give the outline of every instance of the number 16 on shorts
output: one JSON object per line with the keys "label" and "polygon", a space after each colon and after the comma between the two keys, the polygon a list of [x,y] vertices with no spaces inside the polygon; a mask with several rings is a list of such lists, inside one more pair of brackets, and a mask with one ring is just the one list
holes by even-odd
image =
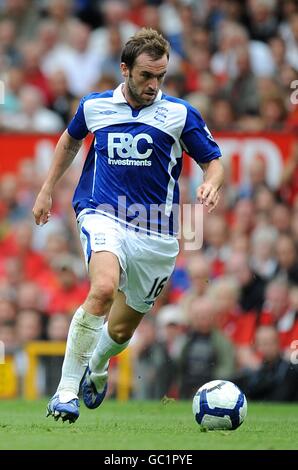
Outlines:
{"label": "number 16 on shorts", "polygon": [[161,279],[160,277],[156,277],[153,283],[149,293],[146,297],[146,304],[149,300],[153,306],[155,300],[160,294],[168,279],[168,277],[165,277]]}

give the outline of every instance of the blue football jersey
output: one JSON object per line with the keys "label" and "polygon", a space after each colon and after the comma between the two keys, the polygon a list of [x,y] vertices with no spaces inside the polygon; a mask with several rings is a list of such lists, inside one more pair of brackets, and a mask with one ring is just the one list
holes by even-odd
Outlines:
{"label": "blue football jersey", "polygon": [[175,212],[179,203],[178,179],[182,168],[182,155],[184,149],[197,163],[206,163],[221,156],[220,150],[207,127],[199,112],[184,100],[165,95],[160,90],[153,104],[139,109],[132,108],[127,102],[122,92],[122,84],[114,90],[101,93],[92,93],[81,99],[77,112],[68,126],[68,132],[72,138],[82,140],[90,131],[95,136],[86,159],[82,174],[73,198],[73,206],[77,216],[83,212],[98,211],[141,227],[153,232],[163,231],[172,234],[177,233]]}

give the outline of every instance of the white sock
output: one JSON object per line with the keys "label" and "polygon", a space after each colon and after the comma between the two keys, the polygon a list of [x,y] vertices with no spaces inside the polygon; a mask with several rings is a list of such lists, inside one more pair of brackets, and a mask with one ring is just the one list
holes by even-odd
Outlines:
{"label": "white sock", "polygon": [[93,351],[100,338],[102,327],[104,320],[104,316],[96,316],[85,312],[83,308],[79,306],[72,319],[68,334],[66,349],[62,370],[62,376],[57,391],[59,392],[64,391],[71,392],[78,396],[80,383]]}
{"label": "white sock", "polygon": [[124,343],[120,344],[114,341],[110,336],[108,330],[108,322],[106,322],[103,327],[99,341],[91,357],[89,364],[91,371],[91,380],[96,385],[97,391],[101,391],[103,380],[101,379],[105,379],[107,375],[107,368],[109,363],[109,359],[113,356],[118,354],[128,346],[130,339]]}

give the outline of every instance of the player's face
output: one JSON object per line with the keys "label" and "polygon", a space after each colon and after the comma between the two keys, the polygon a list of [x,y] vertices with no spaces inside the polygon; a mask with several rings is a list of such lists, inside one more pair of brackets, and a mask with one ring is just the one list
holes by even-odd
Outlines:
{"label": "player's face", "polygon": [[121,64],[122,73],[125,78],[124,94],[128,102],[134,107],[148,106],[148,105],[152,104],[156,97],[167,70],[168,60],[166,55],[157,60],[153,60],[147,53],[143,53],[138,56],[132,69],[129,70],[125,64]]}

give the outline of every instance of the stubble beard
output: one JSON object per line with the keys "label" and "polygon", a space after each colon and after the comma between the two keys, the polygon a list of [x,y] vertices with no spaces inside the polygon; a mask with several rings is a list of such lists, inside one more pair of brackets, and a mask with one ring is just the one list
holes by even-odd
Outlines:
{"label": "stubble beard", "polygon": [[131,76],[129,76],[127,84],[127,89],[130,96],[137,105],[143,106],[152,104],[155,98],[155,97],[150,100],[151,101],[143,99],[138,92],[133,82],[133,80]]}

